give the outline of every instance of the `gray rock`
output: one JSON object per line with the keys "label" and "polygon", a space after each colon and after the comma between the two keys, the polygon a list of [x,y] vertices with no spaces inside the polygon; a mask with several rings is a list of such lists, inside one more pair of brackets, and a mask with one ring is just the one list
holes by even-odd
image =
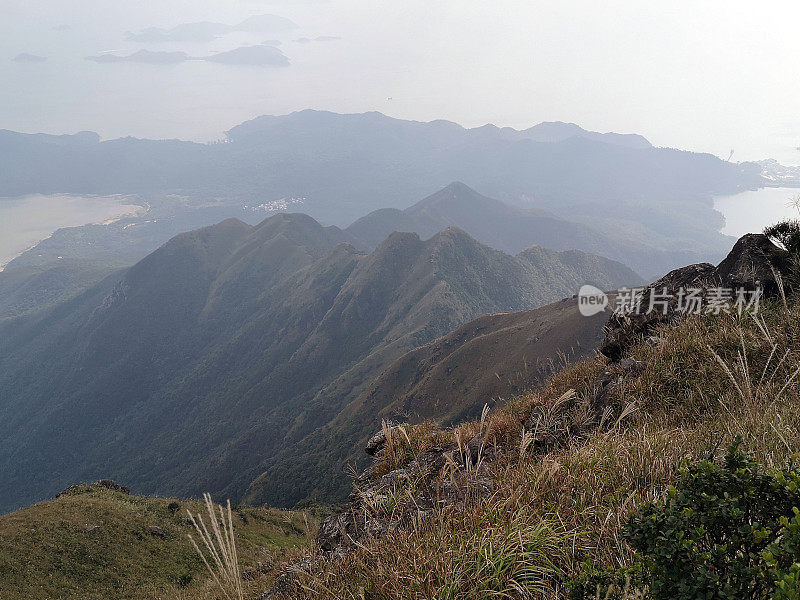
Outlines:
{"label": "gray rock", "polygon": [[[734,290],[741,288],[750,290],[761,288],[765,297],[775,297],[779,291],[775,275],[785,259],[785,252],[776,246],[763,234],[747,234],[738,240],[726,258],[716,267],[708,263],[695,264],[673,270],[644,290],[641,299],[641,312],[629,314],[612,314],[608,321],[600,352],[614,361],[620,360],[632,345],[649,336],[659,325],[671,323],[683,315],[678,310],[677,294],[680,289],[700,288],[700,297],[705,297],[709,288],[722,287]],[[665,306],[655,303],[656,310],[648,312],[651,302],[659,300],[654,294],[661,294],[665,291],[670,297]]]}
{"label": "gray rock", "polygon": [[370,438],[367,442],[365,447],[365,451],[367,455],[374,456],[383,448],[387,441],[385,432],[381,430]]}
{"label": "gray rock", "polygon": [[717,267],[716,272],[718,277],[727,287],[736,288],[743,287],[749,289],[761,287],[766,295],[775,296],[778,292],[778,284],[775,277],[775,273],[783,258],[786,253],[777,247],[763,234],[746,234],[738,240],[729,254]]}
{"label": "gray rock", "polygon": [[303,574],[312,574],[318,571],[320,560],[316,557],[310,557],[292,565],[277,577],[272,587],[259,597],[258,600],[273,600],[280,597],[292,597],[296,591],[298,580]]}
{"label": "gray rock", "polygon": [[151,526],[147,528],[150,535],[164,539],[167,537],[166,534],[162,528],[157,526]]}

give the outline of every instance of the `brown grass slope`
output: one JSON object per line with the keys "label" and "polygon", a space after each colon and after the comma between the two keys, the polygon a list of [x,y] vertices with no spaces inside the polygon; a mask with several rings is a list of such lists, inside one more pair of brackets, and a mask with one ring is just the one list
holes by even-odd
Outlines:
{"label": "brown grass slope", "polygon": [[[328,392],[347,390],[348,401],[325,426],[314,432],[283,455],[276,457],[276,465],[254,480],[245,496],[247,503],[258,504],[280,485],[275,481],[291,480],[294,486],[303,486],[312,497],[320,491],[321,483],[314,473],[327,472],[329,483],[342,498],[351,485],[341,473],[348,464],[363,465],[362,447],[366,439],[380,427],[382,419],[418,423],[430,418],[440,423],[461,420],[479,415],[485,403],[494,404],[536,387],[568,360],[578,360],[593,353],[599,342],[606,317],[602,314],[588,319],[579,314],[576,300],[569,298],[529,311],[494,314],[483,316],[420,348],[398,357],[396,342],[377,352],[335,381]],[[311,405],[308,412],[325,410]]]}
{"label": "brown grass slope", "polygon": [[563,367],[565,362],[579,360],[593,354],[602,337],[602,330],[607,317],[602,313],[589,318],[584,317],[579,313],[576,300],[570,298],[530,311],[486,315],[461,327],[449,334],[405,355],[396,361],[359,397],[354,406],[355,412],[376,416],[377,424],[382,419],[420,421],[434,419],[440,422],[459,422],[479,416],[484,403],[495,404],[498,400],[507,399],[528,391]]}
{"label": "brown grass slope", "polygon": [[[663,324],[656,333],[661,342],[643,341],[631,347],[630,356],[643,363],[608,390],[608,409],[598,426],[587,427],[592,399],[598,394],[597,378],[610,364],[600,356],[579,362],[558,373],[540,392],[525,395],[492,412],[484,422],[465,423],[454,429],[439,429],[428,424],[406,427],[404,435],[392,435],[391,453],[379,453],[375,473],[388,473],[447,440],[467,440],[480,431],[485,432],[483,452],[496,458],[476,471],[450,465],[438,475],[442,483],[476,481],[460,501],[411,520],[382,537],[362,540],[358,548],[341,560],[330,558],[304,580],[292,598],[399,599],[567,598],[567,584],[586,560],[597,566],[614,567],[630,564],[632,554],[619,532],[633,509],[645,501],[661,498],[676,479],[683,463],[716,454],[737,436],[742,436],[744,448],[768,468],[782,465],[800,453],[800,333],[800,300],[769,302],[758,319],[725,314],[692,316],[674,325]],[[374,497],[366,516],[413,514],[419,481],[397,477],[388,497]],[[535,425],[525,421],[535,408],[539,416]]]}

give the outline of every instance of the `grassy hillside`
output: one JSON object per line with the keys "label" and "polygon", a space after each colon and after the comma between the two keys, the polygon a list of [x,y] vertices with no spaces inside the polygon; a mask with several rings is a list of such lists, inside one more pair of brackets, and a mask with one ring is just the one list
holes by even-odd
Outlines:
{"label": "grassy hillside", "polygon": [[[186,511],[196,514],[205,510],[200,502],[128,495],[116,490],[91,486],[77,486],[59,497],[0,517],[0,596],[5,600],[80,600],[100,598],[105,600],[214,599],[218,594],[187,536],[193,530]],[[318,522],[316,514],[263,509],[242,509],[234,512],[234,525],[242,570],[253,570],[254,577],[246,582],[248,593],[254,596],[269,585],[281,565],[297,556],[313,539]]]}
{"label": "grassy hillside", "polygon": [[[633,553],[620,532],[634,510],[644,502],[662,499],[688,462],[721,455],[727,445],[740,436],[743,449],[768,469],[782,467],[800,454],[800,337],[800,301],[775,301],[762,310],[760,319],[725,314],[693,316],[675,326],[663,325],[654,338],[634,346],[629,355],[641,363],[610,365],[601,357],[572,365],[554,377],[541,393],[524,396],[491,413],[484,422],[464,423],[452,431],[424,425],[406,428],[404,435],[390,434],[391,442],[379,455],[373,477],[410,464],[412,459],[449,441],[459,440],[457,448],[481,431],[486,444],[479,452],[490,458],[476,470],[448,467],[434,476],[433,489],[466,490],[459,501],[416,517],[423,481],[395,476],[387,499],[363,497],[369,518],[406,516],[405,524],[378,538],[365,541],[344,560],[330,560],[305,581],[308,590],[292,596],[312,598],[535,598],[560,599],[569,597],[569,585],[581,572],[632,565]],[[601,396],[607,409],[598,415],[593,410]],[[628,597],[647,598],[644,589]],[[598,381],[616,382],[603,388]],[[365,479],[358,488],[369,489]]]}
{"label": "grassy hillside", "polygon": [[[276,466],[253,482],[245,495],[245,501],[256,503],[277,487],[276,480],[320,490],[326,485],[338,491],[337,496],[345,497],[352,485],[337,466],[345,455],[348,464],[365,465],[363,448],[366,440],[380,428],[382,420],[417,423],[433,420],[440,423],[456,423],[479,416],[484,404],[501,405],[515,395],[539,386],[568,362],[582,359],[593,354],[601,338],[607,316],[601,313],[589,319],[579,314],[576,300],[570,298],[530,311],[494,314],[481,317],[426,345],[401,356],[370,382],[330,423],[275,459]],[[350,449],[347,454],[342,454],[341,447]]]}
{"label": "grassy hillside", "polygon": [[[586,282],[608,289],[638,281],[637,275],[619,263],[591,255],[575,261],[572,253],[527,252],[515,257],[484,246],[459,229],[449,228],[424,241],[412,233],[394,233],[368,256],[347,243],[347,234],[300,214],[280,214],[254,227],[234,219],[178,236],[129,269],[110,276],[81,295],[49,310],[0,323],[0,509],[10,510],[46,497],[74,481],[111,476],[148,493],[197,497],[205,491],[238,500],[256,477],[273,467],[283,452],[332,420],[369,382],[398,357],[484,314],[533,308],[571,295]],[[316,491],[331,500],[335,473],[313,461],[302,471],[315,485],[299,485],[294,477],[267,475],[273,485],[258,500],[273,506],[292,506]],[[337,461],[353,451],[333,437],[322,458]]]}
{"label": "grassy hillside", "polygon": [[538,309],[513,313],[504,313],[482,317],[427,345],[403,356],[381,374],[359,398],[354,405],[354,412],[372,416],[378,430],[381,420],[423,422],[429,420],[456,424],[479,416],[484,404],[501,405],[507,400],[540,385],[570,362],[574,362],[593,355],[602,337],[602,332],[607,317],[603,312],[589,318],[581,316],[575,299],[566,299]]}

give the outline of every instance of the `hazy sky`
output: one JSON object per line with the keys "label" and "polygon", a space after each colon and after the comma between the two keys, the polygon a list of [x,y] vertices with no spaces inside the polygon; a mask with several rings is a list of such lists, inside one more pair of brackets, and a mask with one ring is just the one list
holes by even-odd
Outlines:
{"label": "hazy sky", "polygon": [[[445,118],[471,127],[489,122],[523,128],[545,120],[572,121],[592,130],[642,133],[656,144],[711,152],[726,157],[732,148],[738,160],[776,157],[785,163],[800,161],[800,2],[704,1],[596,1],[340,0],[326,2],[279,0],[160,0],[152,2],[95,0],[0,0],[0,128],[61,132],[92,128],[106,137],[125,135],[210,139],[248,117],[311,108],[348,112],[377,110],[393,116],[423,120]],[[163,49],[124,42],[124,31],[203,20],[235,23],[250,14],[285,15],[300,27],[277,38],[292,64],[287,68],[227,67],[198,63],[175,65],[100,65],[83,60],[85,56],[111,50]],[[213,52],[260,40],[222,39],[203,47],[169,47],[195,54]],[[9,59],[24,51],[49,57],[42,65],[14,63]],[[294,39],[321,36],[341,36],[339,41],[299,44]]]}

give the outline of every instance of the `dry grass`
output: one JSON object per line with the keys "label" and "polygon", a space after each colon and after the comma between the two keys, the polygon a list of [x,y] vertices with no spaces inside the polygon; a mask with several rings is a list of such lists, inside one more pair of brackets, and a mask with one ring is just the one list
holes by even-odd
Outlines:
{"label": "dry grass", "polygon": [[408,529],[401,529],[363,548],[343,562],[330,564],[330,570],[308,582],[304,593],[309,597],[332,599],[401,598],[425,600],[432,598],[446,600],[506,597],[548,598],[554,582],[562,575],[559,565],[565,548],[569,543],[567,534],[556,520],[539,518],[530,508],[514,503],[511,499],[495,497],[479,500],[461,509],[446,509]]}
{"label": "dry grass", "polygon": [[613,584],[604,590],[599,585],[595,596],[595,600],[646,600],[648,596],[646,590],[636,589],[631,585],[630,578],[626,578],[626,584],[621,588]]}
{"label": "dry grass", "polygon": [[[344,562],[328,564],[324,576],[310,580],[304,595],[309,598],[565,598],[564,584],[586,559],[606,568],[629,565],[631,553],[619,533],[634,506],[662,496],[687,462],[713,455],[740,434],[747,450],[767,466],[783,464],[800,451],[800,412],[797,408],[800,374],[800,305],[778,302],[765,307],[759,319],[729,315],[694,317],[657,333],[665,341],[657,346],[641,343],[631,354],[648,365],[642,372],[628,377],[617,389],[603,426],[578,440],[574,439],[543,454],[534,447],[535,431],[525,431],[524,422],[535,406],[545,415],[567,402],[569,419],[579,419],[606,361],[600,358],[580,362],[557,374],[541,392],[520,398],[476,422],[461,425],[453,432],[443,432],[431,424],[401,433],[388,457],[381,457],[383,473],[401,466],[420,449],[440,444],[447,433],[461,446],[481,431],[487,443],[504,449],[501,458],[490,465],[495,489],[490,498],[478,498],[462,507],[445,509],[416,525],[364,546]],[[623,596],[628,600],[646,598],[640,590],[598,590],[598,599]]]}
{"label": "dry grass", "polygon": [[385,420],[382,424],[383,432],[386,438],[386,442],[378,457],[374,471],[375,476],[380,476],[408,464],[421,453],[434,447],[451,443],[453,440],[451,434],[441,431],[434,423],[424,423],[416,425],[400,425],[390,426]]}
{"label": "dry grass", "polygon": [[243,581],[238,558],[230,501],[227,502],[227,511],[223,510],[222,506],[217,507],[219,511],[219,521],[210,494],[204,494],[205,501],[210,529],[206,524],[201,514],[194,515],[187,510],[189,517],[204,548],[202,550],[192,535],[188,535],[190,541],[219,589],[228,600],[243,600]]}

